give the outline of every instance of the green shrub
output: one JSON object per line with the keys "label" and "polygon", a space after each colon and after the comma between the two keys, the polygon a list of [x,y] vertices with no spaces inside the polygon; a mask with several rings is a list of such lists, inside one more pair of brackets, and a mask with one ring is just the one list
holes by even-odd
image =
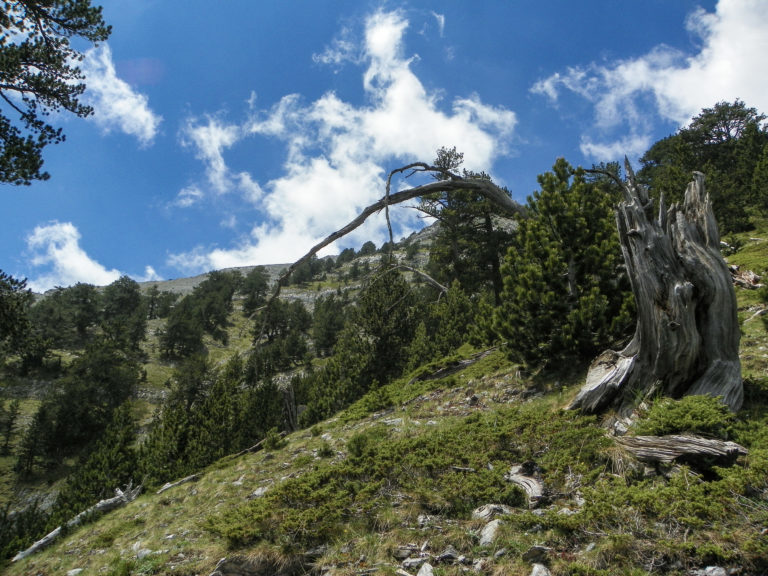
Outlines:
{"label": "green shrub", "polygon": [[317,451],[317,455],[323,458],[331,457],[335,455],[335,452],[331,445],[326,441],[323,442],[320,447]]}
{"label": "green shrub", "polygon": [[665,435],[685,433],[697,434],[724,439],[728,439],[735,421],[734,416],[719,399],[707,396],[686,396],[679,400],[665,398],[655,402],[643,419],[637,422],[634,428],[635,435]]}
{"label": "green shrub", "polygon": [[264,440],[264,449],[270,451],[275,450],[280,448],[285,445],[285,440],[276,427],[273,427],[268,431]]}
{"label": "green shrub", "polygon": [[347,443],[347,450],[352,457],[359,458],[374,453],[379,442],[383,441],[387,435],[387,430],[382,426],[375,426],[352,436]]}

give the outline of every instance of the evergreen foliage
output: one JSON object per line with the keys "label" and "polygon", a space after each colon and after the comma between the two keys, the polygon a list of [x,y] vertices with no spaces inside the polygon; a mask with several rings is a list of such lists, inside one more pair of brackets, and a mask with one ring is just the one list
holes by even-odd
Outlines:
{"label": "evergreen foliage", "polygon": [[136,447],[136,424],[133,418],[131,404],[127,402],[115,409],[111,419],[104,432],[98,439],[93,450],[87,454],[69,477],[56,499],[49,524],[52,527],[59,526],[100,500],[114,496],[114,489],[123,487],[132,481],[137,480],[138,462]]}
{"label": "evergreen foliage", "polygon": [[184,358],[200,352],[203,348],[203,326],[196,307],[194,300],[191,296],[185,296],[176,306],[172,308],[167,320],[165,327],[161,333],[159,338],[161,354],[164,358]]}
{"label": "evergreen foliage", "polygon": [[101,325],[106,337],[118,347],[130,353],[139,353],[141,341],[145,340],[148,314],[147,302],[141,293],[138,283],[126,276],[122,277],[105,288],[102,297],[102,303],[103,307]]}
{"label": "evergreen foliage", "polygon": [[506,340],[510,355],[519,362],[538,363],[563,357],[587,358],[615,340],[626,335],[631,326],[631,295],[628,278],[622,272],[622,258],[613,219],[613,207],[617,200],[617,189],[604,178],[590,180],[582,169],[575,170],[562,158],[555,163],[552,171],[538,177],[541,189],[528,200],[529,218],[522,220],[503,267],[504,285],[501,304],[494,313],[494,325],[500,336]]}
{"label": "evergreen foliage", "polygon": [[448,355],[454,352],[467,341],[468,335],[475,320],[477,307],[463,290],[458,280],[454,280],[445,296],[436,301],[424,304],[425,311],[415,330],[414,335],[408,350],[408,361],[407,370],[412,370],[431,361]]}
{"label": "evergreen foliage", "polygon": [[377,252],[376,245],[371,241],[366,241],[361,247],[357,254],[359,256],[369,256],[373,255]]}
{"label": "evergreen foliage", "polygon": [[0,509],[0,559],[10,558],[20,550],[25,549],[44,533],[46,528],[49,517],[39,499],[35,499],[20,510],[12,510],[10,502]]}
{"label": "evergreen foliage", "polygon": [[111,30],[103,21],[100,7],[92,7],[89,0],[20,0],[16,2],[4,2],[4,8],[0,15],[0,74],[1,79],[0,90],[0,182],[29,185],[33,179],[45,180],[50,176],[41,170],[43,164],[42,153],[46,145],[63,141],[64,136],[60,128],[55,128],[45,121],[46,117],[64,110],[82,118],[92,114],[92,108],[80,103],[79,98],[85,90],[84,76],[78,66],[84,55],[69,39],[82,40],[95,44],[107,40]]}
{"label": "evergreen foliage", "polygon": [[58,466],[66,456],[76,454],[101,434],[110,421],[113,411],[136,393],[139,377],[138,364],[110,342],[99,340],[88,346],[83,355],[74,362],[56,388],[44,398],[22,440],[19,449],[16,468],[24,476],[34,472],[36,466],[47,468]]}
{"label": "evergreen foliage", "polygon": [[[430,249],[430,258],[427,271],[433,277],[446,285],[457,279],[467,293],[476,293],[488,289],[492,290],[497,301],[502,288],[500,263],[511,237],[511,231],[499,225],[494,204],[483,196],[475,192],[459,190],[453,192],[430,194],[421,199],[419,209],[439,222],[438,233]],[[437,175],[437,179],[447,179],[449,173],[455,173],[463,162],[463,154],[453,149],[440,148],[434,165],[446,172]],[[486,173],[477,173],[464,169],[462,178],[491,180]]]}
{"label": "evergreen foliage", "polygon": [[13,399],[6,404],[4,400],[0,405],[0,434],[2,434],[2,446],[0,446],[0,455],[6,455],[10,454],[10,444],[17,427],[20,411],[20,403],[19,399]]}
{"label": "evergreen foliage", "polygon": [[353,322],[359,329],[361,338],[367,340],[371,346],[371,355],[366,371],[371,379],[382,383],[401,373],[407,361],[406,351],[411,341],[416,327],[415,296],[410,286],[399,271],[389,268],[382,268],[373,274],[359,295],[353,317]]}
{"label": "evergreen foliage", "polygon": [[167,318],[169,315],[173,306],[178,299],[179,295],[169,291],[160,292],[159,288],[154,284],[147,292],[146,298],[147,302],[147,319]]}
{"label": "evergreen foliage", "polygon": [[[353,301],[348,292],[316,298],[313,315],[299,301],[267,300],[268,275],[257,267],[243,279],[238,272],[214,272],[185,299],[152,287],[143,298],[136,283],[124,277],[102,290],[85,284],[56,289],[34,305],[24,283],[0,274],[0,341],[23,343],[17,352],[33,367],[52,345],[75,353],[23,432],[17,430],[19,403],[0,403],[0,449],[15,448],[17,473],[30,479],[77,457],[79,464],[63,484],[48,527],[65,520],[132,479],[155,485],[185,476],[256,444],[279,449],[281,432],[294,429],[299,405],[301,426],[312,425],[354,404],[339,420],[393,406],[404,406],[417,395],[456,385],[455,376],[433,382],[396,380],[409,370],[432,374],[434,366],[451,366],[467,340],[485,345],[503,337],[511,359],[535,365],[565,359],[582,362],[628,335],[632,325],[632,299],[616,236],[613,211],[620,192],[610,177],[572,167],[563,158],[538,179],[541,187],[528,201],[528,215],[515,231],[498,232],[486,201],[461,192],[425,198],[422,205],[444,223],[431,247],[430,269],[450,287],[442,296],[384,265],[365,277]],[[713,398],[656,401],[632,431],[636,434],[696,433],[744,442],[750,449],[750,462],[741,470],[709,470],[716,478],[701,479],[684,469],[675,477],[648,479],[622,471],[620,477],[605,473],[614,464],[609,441],[595,419],[550,409],[544,404],[523,404],[443,422],[411,437],[380,425],[356,433],[346,442],[347,457],[329,467],[324,459],[259,499],[216,515],[207,526],[236,546],[261,541],[289,548],[333,542],[351,522],[379,529],[393,493],[407,495],[410,510],[463,520],[474,506],[492,501],[514,506],[524,504],[521,493],[502,479],[511,462],[532,461],[553,495],[583,489],[588,502],[574,515],[518,512],[508,522],[525,537],[534,525],[556,540],[623,531],[600,552],[628,565],[637,557],[634,540],[656,538],[666,557],[679,558],[684,552],[662,539],[682,527],[696,535],[726,515],[728,506],[754,500],[765,492],[766,444],[765,422],[733,416]],[[685,131],[658,142],[646,155],[645,175],[657,190],[687,179],[688,162],[706,157],[724,208],[742,203],[747,213],[765,199],[768,159],[760,115],[736,102],[736,125],[722,121],[723,104],[706,111]],[[140,440],[129,400],[135,395],[147,319],[168,317],[160,337],[162,356],[178,361],[166,397]],[[235,293],[243,296],[243,314],[255,325],[250,349],[223,361],[206,356],[204,334],[226,343]],[[47,517],[33,505],[15,517],[0,513],[0,548],[7,556],[41,535]],[[345,249],[332,266],[350,265],[350,276],[360,278],[371,265],[354,260],[355,250]],[[331,261],[312,260],[297,273],[300,283],[331,271]],[[462,157],[454,150],[440,149],[437,164],[454,173]],[[330,459],[339,447],[325,440],[317,455]],[[715,544],[690,557],[725,557]],[[728,170],[738,171],[737,187],[726,189]],[[757,559],[761,544],[757,536],[747,541]],[[369,256],[377,251],[371,241],[357,255]],[[510,244],[501,269],[492,262]],[[464,171],[464,177],[486,177]]]}
{"label": "evergreen foliage", "polygon": [[254,332],[254,348],[248,364],[251,380],[267,380],[279,372],[286,370],[303,360],[308,351],[306,336],[312,322],[312,316],[301,301],[285,302],[278,299],[272,301],[262,312],[255,325]]}
{"label": "evergreen foliage", "polygon": [[244,297],[243,306],[244,313],[249,316],[255,313],[257,309],[265,303],[269,285],[269,277],[266,269],[262,266],[257,266],[245,276],[240,287],[239,292]]}
{"label": "evergreen foliage", "polygon": [[303,285],[309,282],[314,278],[322,273],[325,269],[325,262],[314,256],[295,268],[289,280],[290,284],[297,285]]}
{"label": "evergreen foliage", "polygon": [[153,485],[187,475],[227,455],[250,446],[264,437],[272,427],[284,428],[282,397],[270,379],[265,382],[253,382],[248,379],[248,371],[240,355],[235,355],[220,369],[214,369],[203,356],[195,356],[182,363],[176,371],[170,385],[170,392],[160,411],[146,440],[141,446],[139,462],[142,477]]}
{"label": "evergreen foliage", "polygon": [[345,297],[340,297],[333,294],[327,296],[321,296],[315,302],[312,320],[311,333],[317,356],[327,356],[332,352],[339,333],[344,326],[346,321],[345,305],[346,307]]}
{"label": "evergreen foliage", "polygon": [[768,127],[765,123],[766,116],[738,99],[734,102],[719,102],[712,108],[706,108],[687,126],[676,133],[654,144],[641,159],[643,167],[638,173],[639,178],[657,198],[662,192],[668,204],[681,201],[692,171],[701,171],[706,175],[707,189],[712,199],[714,212],[722,234],[744,230],[750,226],[750,217],[755,213],[766,215],[765,191],[761,186],[764,169],[760,162],[765,155],[768,144]]}
{"label": "evergreen foliage", "polygon": [[29,329],[27,315],[32,299],[31,291],[26,288],[26,281],[16,279],[0,270],[0,360],[4,355],[4,351],[6,347],[13,351],[18,350],[26,337]]}
{"label": "evergreen foliage", "polygon": [[237,272],[214,271],[210,273],[207,279],[194,288],[192,293],[183,298],[170,312],[164,330],[160,336],[160,346],[162,355],[166,358],[184,358],[200,352],[203,348],[203,335],[206,333],[223,344],[227,345],[228,335],[226,329],[229,314],[233,311],[233,297],[240,287],[242,276]]}

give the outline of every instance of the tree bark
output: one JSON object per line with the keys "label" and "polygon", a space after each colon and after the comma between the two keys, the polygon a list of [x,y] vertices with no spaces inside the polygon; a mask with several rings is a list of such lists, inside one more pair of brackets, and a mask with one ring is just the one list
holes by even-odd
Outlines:
{"label": "tree bark", "polygon": [[719,235],[709,197],[704,188],[704,175],[696,171],[686,191],[683,206],[674,205],[667,210],[662,196],[657,218],[652,217],[653,204],[645,188],[636,183],[631,167],[626,161],[627,182],[623,183],[625,198],[617,208],[616,219],[622,251],[631,282],[637,308],[637,322],[634,337],[622,351],[604,351],[590,366],[585,385],[569,407],[587,412],[595,412],[609,407],[617,409],[620,415],[627,416],[642,399],[658,394],[678,398],[684,395],[707,395],[719,397],[734,411],[739,409],[744,398],[738,352],[740,335],[734,290],[728,268],[720,253]]}
{"label": "tree bark", "polygon": [[115,489],[116,496],[112,498],[99,501],[99,502],[78,514],[64,525],[58,527],[39,540],[32,544],[28,549],[21,551],[14,556],[11,561],[16,562],[40,551],[52,544],[61,534],[64,529],[71,529],[78,526],[91,516],[95,514],[105,513],[131,502],[136,499],[142,490],[142,484],[134,488],[130,482],[125,490]]}
{"label": "tree bark", "polygon": [[738,456],[748,454],[747,450],[737,443],[694,436],[674,435],[666,436],[626,436],[617,438],[616,442],[635,456],[638,460],[646,462],[671,462],[675,460],[682,460],[691,462],[714,460],[721,463],[734,461]]}

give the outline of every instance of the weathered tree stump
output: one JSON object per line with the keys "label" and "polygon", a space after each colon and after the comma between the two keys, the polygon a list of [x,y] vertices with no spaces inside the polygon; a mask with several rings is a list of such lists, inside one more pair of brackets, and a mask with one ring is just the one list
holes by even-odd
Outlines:
{"label": "weathered tree stump", "polygon": [[744,398],[738,352],[740,335],[734,291],[729,270],[719,251],[719,235],[709,197],[704,188],[704,175],[696,171],[686,191],[682,208],[676,204],[667,210],[662,196],[657,218],[652,215],[653,205],[646,189],[637,183],[631,168],[626,161],[627,180],[623,185],[626,197],[617,208],[616,220],[622,249],[637,307],[637,322],[634,337],[622,351],[608,350],[600,355],[590,367],[585,384],[569,408],[595,412],[609,407],[616,408],[621,415],[628,415],[642,399],[658,394],[677,398],[686,395],[707,395],[719,397],[734,411],[739,409]]}

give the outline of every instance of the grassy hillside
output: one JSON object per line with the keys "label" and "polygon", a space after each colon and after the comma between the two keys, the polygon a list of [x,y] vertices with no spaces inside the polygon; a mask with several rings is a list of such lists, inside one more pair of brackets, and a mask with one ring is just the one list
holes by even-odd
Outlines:
{"label": "grassy hillside", "polygon": [[[222,559],[221,574],[303,574],[310,570],[332,574],[417,574],[422,563],[430,563],[438,575],[473,573],[530,575],[534,564],[545,564],[553,575],[688,574],[711,565],[745,574],[768,573],[768,337],[760,310],[766,306],[759,291],[737,288],[746,401],[739,414],[728,414],[713,399],[660,400],[645,407],[631,434],[695,433],[740,443],[750,452],[734,462],[639,463],[602,426],[612,416],[588,417],[562,410],[577,391],[585,375],[585,366],[562,367],[558,373],[529,374],[510,362],[502,351],[462,348],[456,356],[432,363],[372,392],[328,421],[283,437],[271,436],[255,451],[226,457],[198,473],[194,480],[158,493],[155,486],[133,502],[72,531],[47,550],[5,568],[5,574],[107,574],[211,574]],[[739,238],[743,245],[728,262],[762,273],[768,262],[768,226]],[[143,404],[147,418],[171,369],[151,355]],[[211,357],[223,359],[234,349],[248,348],[249,321],[234,313],[228,348],[209,346]],[[544,486],[544,497],[533,501],[507,475],[515,465]],[[475,517],[472,511],[492,503],[496,516]],[[336,289],[333,280],[303,290]],[[494,538],[487,538],[491,523],[498,528]]]}

